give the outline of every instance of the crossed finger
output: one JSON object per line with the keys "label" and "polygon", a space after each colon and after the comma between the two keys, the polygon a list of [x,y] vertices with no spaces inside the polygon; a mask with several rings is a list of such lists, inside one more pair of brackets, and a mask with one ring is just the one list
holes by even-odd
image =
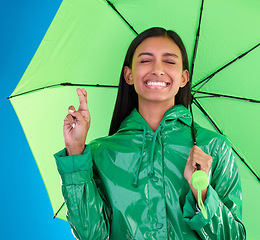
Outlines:
{"label": "crossed finger", "polygon": [[82,89],[78,88],[77,87],[77,92],[79,99],[80,104],[79,107],[78,111],[86,111],[88,110],[87,101],[87,93],[85,89],[83,87]]}

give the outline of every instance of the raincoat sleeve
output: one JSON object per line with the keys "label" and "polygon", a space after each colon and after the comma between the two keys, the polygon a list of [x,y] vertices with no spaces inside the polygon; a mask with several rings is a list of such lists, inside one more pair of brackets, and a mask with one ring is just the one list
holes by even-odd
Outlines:
{"label": "raincoat sleeve", "polygon": [[109,223],[104,207],[105,209],[104,203],[99,193],[94,179],[93,178],[93,165],[91,153],[89,146],[86,146],[84,153],[81,155],[76,155],[66,156],[66,150],[64,149],[54,155],[59,173],[62,181],[62,192],[67,208],[67,219],[72,229],[74,236],[78,239],[106,239],[109,235]]}
{"label": "raincoat sleeve", "polygon": [[242,197],[241,186],[238,171],[238,167],[231,147],[228,141],[223,139],[223,143],[218,143],[218,147],[215,149],[212,157],[215,162],[212,172],[212,177],[211,182],[208,188],[206,199],[204,203],[206,211],[207,211],[208,219],[203,218],[202,212],[196,212],[196,201],[191,191],[191,189],[187,195],[183,211],[184,220],[190,227],[192,229],[197,232],[201,239],[246,239],[246,234],[244,226],[240,220],[242,216]]}

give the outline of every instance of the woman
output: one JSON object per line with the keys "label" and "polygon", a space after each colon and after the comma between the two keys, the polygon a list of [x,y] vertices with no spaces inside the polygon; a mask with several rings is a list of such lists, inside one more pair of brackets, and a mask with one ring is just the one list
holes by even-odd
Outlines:
{"label": "woman", "polygon": [[[131,44],[128,50],[122,70],[117,100],[110,130],[110,136],[98,139],[85,146],[85,142],[90,123],[85,89],[76,89],[81,103],[77,112],[73,106],[69,106],[69,112],[64,122],[64,136],[66,148],[55,155],[58,168],[62,181],[62,191],[68,209],[67,217],[76,238],[81,239],[155,239],[245,239],[245,229],[239,218],[241,214],[241,190],[237,167],[230,145],[224,137],[200,127],[196,125],[196,138],[199,146],[193,146],[191,126],[192,118],[187,108],[190,100],[190,87],[187,54],[184,46],[180,38],[176,33],[160,28],[151,28],[138,35]],[[197,191],[192,187],[191,176],[196,169],[196,164],[200,165],[201,169],[207,173],[210,182],[209,187],[202,192],[202,197],[209,219],[205,219],[196,205],[197,199]]]}

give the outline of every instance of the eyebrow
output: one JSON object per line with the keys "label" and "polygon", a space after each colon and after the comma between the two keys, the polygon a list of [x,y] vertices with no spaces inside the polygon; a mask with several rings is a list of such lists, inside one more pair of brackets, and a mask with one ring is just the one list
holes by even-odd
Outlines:
{"label": "eyebrow", "polygon": [[[143,55],[153,56],[153,54],[149,52],[145,52],[141,53],[137,56],[139,57]],[[164,53],[163,56],[171,56],[177,58],[179,57],[175,54],[171,53]]]}

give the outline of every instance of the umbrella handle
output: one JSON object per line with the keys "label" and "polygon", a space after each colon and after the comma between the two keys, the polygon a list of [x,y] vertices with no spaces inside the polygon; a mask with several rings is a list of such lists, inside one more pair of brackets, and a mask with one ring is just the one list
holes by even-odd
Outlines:
{"label": "umbrella handle", "polygon": [[[192,183],[193,187],[197,190],[198,194],[198,205],[205,219],[207,219],[207,213],[205,209],[205,207],[202,200],[201,191],[207,188],[209,184],[208,177],[205,171],[200,170],[200,165],[198,164],[196,164],[197,169],[192,175]],[[194,123],[194,118],[193,116],[191,104],[190,105],[190,110],[192,118],[192,125],[191,125],[193,144],[196,145],[197,145],[195,130]]]}
{"label": "umbrella handle", "polygon": [[192,121],[191,128],[192,134],[193,144],[196,145],[197,145],[196,137],[195,133],[194,120],[192,109],[191,104],[190,105],[190,112],[192,117]]}
{"label": "umbrella handle", "polygon": [[206,211],[202,200],[201,191],[207,188],[209,184],[208,177],[205,171],[200,170],[196,170],[192,175],[192,183],[193,187],[197,190],[198,194],[198,204],[201,211],[205,219],[207,219],[207,213]]}

